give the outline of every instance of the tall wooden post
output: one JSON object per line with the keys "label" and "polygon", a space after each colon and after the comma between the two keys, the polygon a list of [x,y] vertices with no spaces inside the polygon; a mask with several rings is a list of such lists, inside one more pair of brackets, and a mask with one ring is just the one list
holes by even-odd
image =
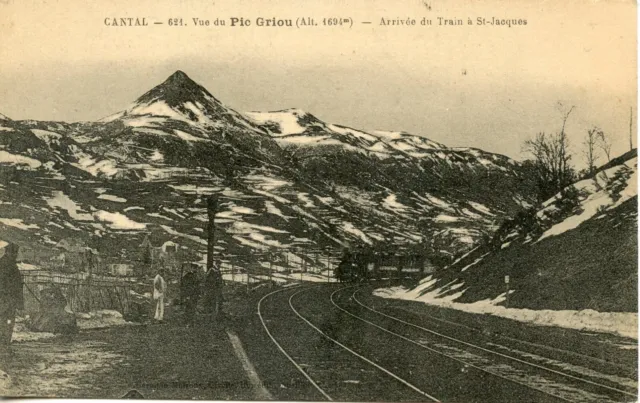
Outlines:
{"label": "tall wooden post", "polygon": [[180,267],[179,290],[180,288],[179,298],[181,306],[184,302],[182,297],[183,295],[182,289],[183,289],[182,281],[184,274],[184,262],[183,262]]}
{"label": "tall wooden post", "polygon": [[93,299],[92,293],[93,287],[93,257],[92,252],[90,248],[86,248],[85,251],[86,260],[87,268],[87,283],[86,281],[88,292],[88,311],[90,311],[94,308],[92,299]]}
{"label": "tall wooden post", "polygon": [[235,266],[232,260],[231,265],[231,270],[232,284],[235,284]]}
{"label": "tall wooden post", "polygon": [[330,253],[329,250],[328,252],[327,250],[327,282],[329,283],[331,282],[330,278],[331,272]]}
{"label": "tall wooden post", "polygon": [[[250,287],[250,273],[248,268],[245,269],[247,283],[246,288],[247,295],[249,295]],[[262,259],[264,256],[263,254]]]}
{"label": "tall wooden post", "polygon": [[505,290],[506,288],[505,295],[505,307],[508,308],[509,308],[509,300],[510,288],[509,284],[510,280],[510,276],[509,275],[505,275],[504,279],[505,283]]}
{"label": "tall wooden post", "polygon": [[373,273],[372,277],[376,279],[377,280],[379,280],[379,273],[380,259],[380,255],[378,252],[374,252],[373,257]]}
{"label": "tall wooden post", "polygon": [[207,212],[208,216],[207,233],[207,271],[213,267],[213,260],[215,241],[215,226],[214,222],[215,216],[217,212],[218,202],[218,197],[215,195],[210,195],[207,200]]}

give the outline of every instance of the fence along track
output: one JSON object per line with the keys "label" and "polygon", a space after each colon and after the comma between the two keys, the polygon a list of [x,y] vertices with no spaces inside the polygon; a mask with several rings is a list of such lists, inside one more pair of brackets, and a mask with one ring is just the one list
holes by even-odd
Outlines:
{"label": "fence along track", "polygon": [[25,310],[29,312],[38,311],[41,291],[48,286],[54,286],[59,288],[66,299],[70,309],[75,312],[84,312],[97,309],[112,309],[117,310],[124,314],[130,311],[131,304],[129,292],[131,288],[130,284],[118,278],[103,278],[96,275],[90,279],[81,277],[75,274],[59,273],[40,270],[34,271],[22,271],[23,285],[23,293],[25,300]]}
{"label": "fence along track", "polygon": [[443,334],[400,319],[374,309],[362,303],[355,295],[361,290],[356,290],[352,295],[352,299],[359,305],[368,310],[375,313],[393,320],[421,330],[458,343],[495,355],[546,371],[581,382],[630,396],[636,398],[635,394],[619,389],[576,376],[559,371],[537,364],[532,363],[521,359],[467,342]]}

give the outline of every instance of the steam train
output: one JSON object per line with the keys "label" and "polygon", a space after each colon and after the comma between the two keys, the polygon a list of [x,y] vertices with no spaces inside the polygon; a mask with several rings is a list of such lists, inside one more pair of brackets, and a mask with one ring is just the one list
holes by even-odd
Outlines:
{"label": "steam train", "polygon": [[369,272],[366,265],[360,264],[357,262],[352,261],[343,259],[338,266],[334,269],[334,275],[338,281],[342,283],[351,282],[356,282],[363,281],[369,278]]}
{"label": "steam train", "polygon": [[416,255],[390,254],[369,254],[351,253],[347,252],[343,256],[341,261],[338,266],[334,269],[334,275],[337,280],[342,283],[361,282],[374,278],[389,277],[394,277],[402,273],[405,275],[419,275],[433,271],[433,267],[429,261],[423,256]]}

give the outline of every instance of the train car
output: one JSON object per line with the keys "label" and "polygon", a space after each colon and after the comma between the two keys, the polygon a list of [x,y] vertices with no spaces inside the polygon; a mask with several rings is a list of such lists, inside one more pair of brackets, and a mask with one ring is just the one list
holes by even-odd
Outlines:
{"label": "train car", "polygon": [[344,283],[366,281],[370,279],[390,278],[402,276],[419,276],[433,271],[433,267],[428,259],[422,256],[418,255],[362,253],[354,252],[345,252],[341,261],[334,271],[334,274],[337,280]]}

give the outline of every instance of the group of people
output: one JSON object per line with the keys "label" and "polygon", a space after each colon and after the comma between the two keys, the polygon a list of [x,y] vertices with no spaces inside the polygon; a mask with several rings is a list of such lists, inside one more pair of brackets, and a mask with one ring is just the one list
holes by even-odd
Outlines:
{"label": "group of people", "polygon": [[[195,321],[197,308],[201,295],[203,296],[203,306],[206,313],[211,314],[213,318],[219,318],[222,313],[223,295],[223,279],[220,270],[220,260],[216,260],[213,264],[207,271],[202,280],[197,271],[198,266],[194,265],[190,265],[181,280],[180,285],[180,300],[184,308],[184,315],[185,321],[188,326],[194,324]],[[159,323],[164,322],[164,309],[166,296],[167,284],[165,278],[165,271],[161,269],[153,280],[153,298],[156,303],[154,319]]]}
{"label": "group of people", "polygon": [[[19,245],[0,241],[0,351],[10,345],[14,328],[16,312],[24,308],[23,284],[22,277],[17,264]],[[220,260],[216,260],[206,273],[203,280],[197,272],[197,266],[191,265],[181,280],[180,298],[184,307],[186,324],[193,324],[196,316],[196,310],[201,295],[203,295],[204,312],[211,314],[213,318],[219,318],[222,313],[223,295],[223,280],[220,270]],[[153,281],[153,298],[155,302],[155,312],[154,319],[161,324],[164,319],[164,312],[167,289],[167,283],[165,279],[165,271],[161,268]]]}

